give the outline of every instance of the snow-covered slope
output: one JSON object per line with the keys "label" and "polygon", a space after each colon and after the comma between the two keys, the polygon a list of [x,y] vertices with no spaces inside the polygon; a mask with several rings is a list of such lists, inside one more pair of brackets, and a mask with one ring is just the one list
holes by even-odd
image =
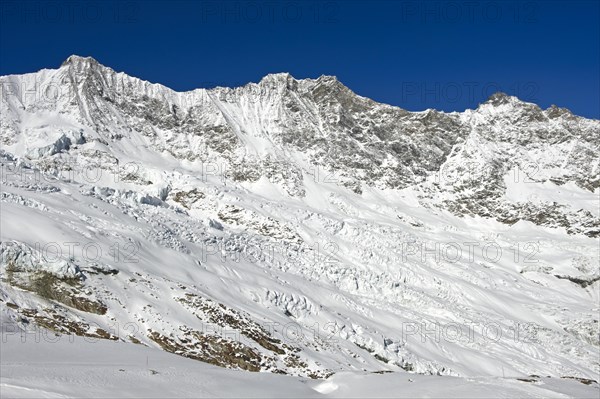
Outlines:
{"label": "snow-covered slope", "polygon": [[233,398],[248,397],[269,398],[341,398],[364,397],[414,398],[421,396],[432,398],[458,397],[463,398],[489,398],[500,397],[538,398],[595,397],[597,388],[574,379],[558,379],[545,377],[524,379],[484,377],[465,379],[453,377],[364,373],[340,373],[324,381],[263,373],[259,374],[223,369],[142,346],[101,340],[92,342],[79,337],[58,339],[53,342],[29,340],[21,343],[19,334],[3,334],[0,392],[3,398],[63,398],[67,397],[114,398],[116,392],[122,397],[156,398],[175,397],[181,398],[222,397]]}
{"label": "snow-covered slope", "polygon": [[256,84],[181,93],[113,71],[91,58],[72,56],[58,69],[1,77],[2,200],[1,204],[2,276],[0,299],[6,316],[21,329],[39,326],[64,333],[139,343],[224,367],[322,378],[350,371],[390,371],[458,376],[543,376],[599,379],[599,173],[600,121],[584,119],[556,106],[546,110],[503,94],[494,95],[477,109],[448,114],[432,110],[414,113],[359,97],[333,77],[297,80],[287,74],[268,75]]}

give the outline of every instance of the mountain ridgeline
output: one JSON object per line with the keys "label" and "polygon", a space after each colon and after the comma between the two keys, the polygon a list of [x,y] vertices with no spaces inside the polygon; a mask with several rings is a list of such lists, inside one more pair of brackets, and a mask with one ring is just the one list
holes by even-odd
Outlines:
{"label": "mountain ridgeline", "polygon": [[[546,110],[498,92],[475,110],[447,113],[432,110],[410,112],[356,95],[333,76],[297,80],[285,73],[268,75],[259,82],[235,88],[200,89],[181,93],[116,72],[93,59],[71,56],[56,70],[45,70],[36,74],[2,77],[3,86],[12,90],[2,111],[2,144],[9,148],[21,142],[25,134],[46,137],[49,152],[64,148],[63,134],[72,142],[98,140],[109,146],[102,156],[114,156],[109,145],[125,139],[142,143],[154,152],[190,162],[219,163],[233,181],[257,181],[262,175],[281,183],[292,197],[305,195],[301,171],[315,169],[358,194],[366,187],[400,189],[412,186],[428,194],[425,200],[459,215],[477,215],[494,218],[509,223],[525,220],[595,237],[599,234],[600,221],[587,212],[578,212],[567,204],[508,203],[502,198],[506,187],[503,177],[512,170],[516,177],[529,182],[552,182],[558,186],[570,182],[591,192],[600,187],[600,122],[575,116],[567,110],[553,106]],[[68,115],[83,127],[83,131],[62,127],[53,132],[36,127],[23,132],[20,116],[42,111]],[[32,159],[40,158],[40,148],[17,146],[28,152],[14,154]],[[78,157],[94,157],[79,152]]]}

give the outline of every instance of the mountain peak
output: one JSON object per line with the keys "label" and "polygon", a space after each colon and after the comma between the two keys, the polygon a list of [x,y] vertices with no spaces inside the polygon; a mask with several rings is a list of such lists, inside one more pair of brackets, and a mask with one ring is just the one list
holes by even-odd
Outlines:
{"label": "mountain peak", "polygon": [[99,65],[98,61],[92,57],[90,56],[85,57],[76,55],[70,55],[61,65],[61,66],[74,65],[81,66],[79,65],[88,66],[94,66]]}
{"label": "mountain peak", "polygon": [[259,85],[280,86],[284,86],[291,90],[297,90],[298,82],[290,73],[284,72],[279,73],[275,73],[269,74],[265,76],[260,80]]}
{"label": "mountain peak", "polygon": [[322,83],[326,83],[328,82],[335,83],[339,82],[338,78],[336,76],[332,75],[322,75],[316,80]]}
{"label": "mountain peak", "polygon": [[569,117],[573,117],[573,116],[572,112],[568,109],[567,108],[559,107],[553,104],[549,107],[545,111],[550,118],[557,118],[563,116]]}
{"label": "mountain peak", "polygon": [[513,114],[513,116],[520,115],[528,120],[541,120],[545,117],[541,108],[537,104],[522,100],[515,96],[509,95],[503,92],[496,92],[487,99],[484,103],[480,104],[477,109],[486,113],[507,115],[509,114]]}
{"label": "mountain peak", "polygon": [[271,83],[270,84],[279,82],[281,83],[285,83],[289,86],[296,86],[300,82],[312,82],[317,84],[330,85],[341,85],[341,83],[336,76],[328,75],[322,75],[315,79],[301,79],[299,80],[293,77],[290,73],[285,72],[275,73],[268,74],[261,79],[259,84]]}
{"label": "mountain peak", "polygon": [[262,78],[262,80],[267,79],[294,79],[294,77],[288,72],[280,72],[276,73],[271,73]]}
{"label": "mountain peak", "polygon": [[260,83],[273,82],[281,82],[296,81],[296,80],[290,73],[286,72],[281,72],[279,73],[273,73],[265,75],[260,81]]}
{"label": "mountain peak", "polygon": [[517,97],[511,96],[503,92],[497,92],[493,94],[486,100],[485,104],[490,104],[495,106],[512,103],[512,102],[519,101]]}

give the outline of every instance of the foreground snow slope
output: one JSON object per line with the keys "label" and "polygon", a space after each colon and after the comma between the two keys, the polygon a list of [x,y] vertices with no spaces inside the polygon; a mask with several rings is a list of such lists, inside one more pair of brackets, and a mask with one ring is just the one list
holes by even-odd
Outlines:
{"label": "foreground snow slope", "polygon": [[391,397],[395,398],[436,397],[484,398],[505,397],[536,398],[597,397],[599,390],[597,385],[586,385],[571,379],[539,378],[534,382],[522,381],[511,378],[468,378],[414,375],[406,373],[375,374],[369,373],[342,373],[324,381],[262,373],[256,374],[224,369],[187,359],[161,351],[141,346],[103,340],[93,341],[77,337],[71,340],[66,337],[58,338],[48,334],[55,342],[31,339],[21,340],[21,334],[2,333],[0,392],[3,398],[43,398],[86,397],[94,398],[133,397],[146,398],[185,397],[245,397],[312,398]]}
{"label": "foreground snow slope", "polygon": [[499,93],[476,110],[447,114],[432,110],[414,114],[357,96],[333,77],[297,80],[286,74],[269,75],[255,85],[180,93],[116,72],[89,58],[72,56],[58,69],[0,78],[3,89],[0,138],[2,147],[0,302],[9,327],[36,331],[40,329],[143,345],[226,368],[268,372],[333,381],[349,372],[389,371],[470,378],[552,376],[552,384],[567,377],[597,380],[600,369],[599,171],[600,121],[583,119],[555,106],[546,110]]}

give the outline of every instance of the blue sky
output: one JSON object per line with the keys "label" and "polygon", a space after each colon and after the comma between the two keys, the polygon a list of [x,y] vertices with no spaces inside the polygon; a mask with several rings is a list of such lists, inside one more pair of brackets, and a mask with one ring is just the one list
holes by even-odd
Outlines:
{"label": "blue sky", "polygon": [[600,6],[598,1],[449,1],[383,1],[379,2],[341,1],[139,1],[103,1],[79,2],[1,0],[0,5],[0,74],[22,73],[56,67],[71,54],[88,55],[119,71],[180,90],[219,85],[241,85],[273,72],[289,72],[297,78],[317,77],[323,74],[334,75],[358,94],[410,110],[433,108],[449,111],[473,108],[495,91],[503,91],[547,107],[551,104],[567,107],[579,115],[600,118]]}

